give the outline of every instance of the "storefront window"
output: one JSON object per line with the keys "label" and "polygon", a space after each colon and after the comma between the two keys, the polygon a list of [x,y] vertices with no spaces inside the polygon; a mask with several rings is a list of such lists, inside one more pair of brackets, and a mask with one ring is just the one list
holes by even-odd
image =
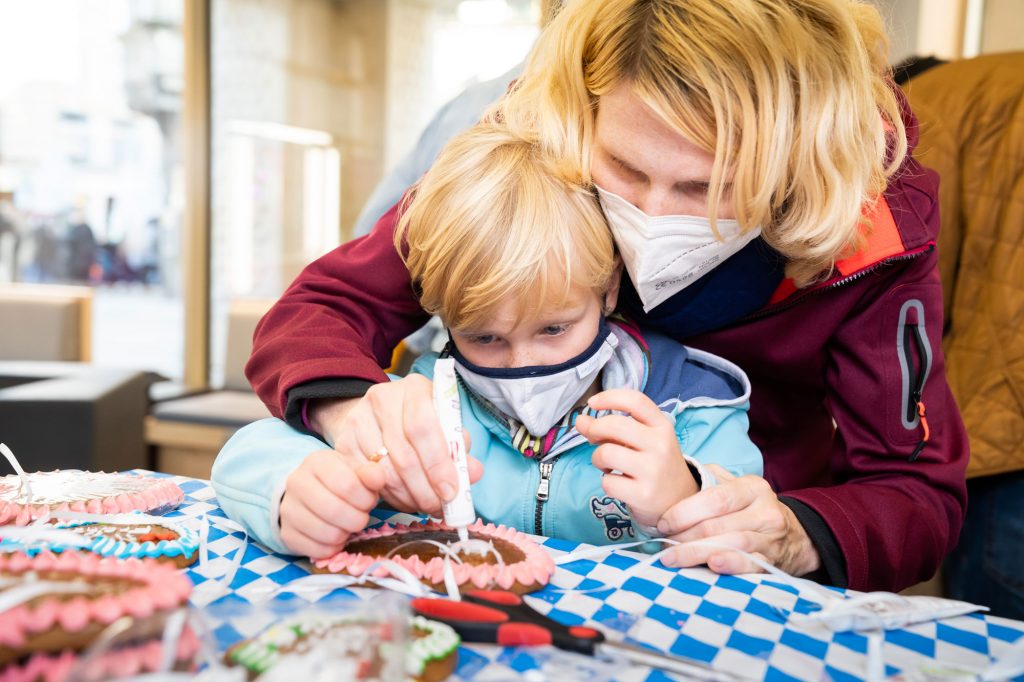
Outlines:
{"label": "storefront window", "polygon": [[229,336],[229,312],[240,299],[268,302],[278,297],[306,264],[353,236],[353,224],[380,177],[406,154],[436,110],[469,85],[501,75],[521,61],[538,35],[541,4],[538,0],[325,0],[287,1],[211,0],[212,128],[211,350],[212,384],[222,382],[226,349],[238,347]]}
{"label": "storefront window", "polygon": [[92,290],[92,361],[99,365],[153,370],[176,379],[183,368],[180,254],[182,205],[180,120],[183,80],[181,0],[37,0],[0,3],[0,160],[0,283],[33,283],[41,285],[82,285]]}

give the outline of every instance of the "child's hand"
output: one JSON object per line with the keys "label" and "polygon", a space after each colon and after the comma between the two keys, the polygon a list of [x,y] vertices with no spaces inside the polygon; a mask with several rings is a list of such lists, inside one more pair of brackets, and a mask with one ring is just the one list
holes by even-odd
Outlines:
{"label": "child's hand", "polygon": [[[440,516],[443,502],[455,496],[456,474],[433,404],[432,382],[424,376],[412,374],[404,378],[375,385],[361,398],[316,402],[309,408],[310,423],[346,461],[362,461],[379,454],[387,453],[381,462],[387,472],[387,481],[380,493],[383,499],[400,511],[419,512]],[[482,474],[482,465],[471,455],[468,459],[470,481],[475,482]]]}
{"label": "child's hand", "polygon": [[386,482],[387,472],[378,464],[345,458],[335,450],[324,450],[311,453],[288,477],[279,511],[282,540],[293,552],[316,559],[329,556],[340,550],[350,535],[363,529],[368,522],[369,512],[378,504],[379,492]]}
{"label": "child's hand", "polygon": [[597,419],[587,416],[577,417],[576,428],[589,442],[599,444],[592,457],[593,465],[605,471],[602,486],[606,493],[627,505],[635,522],[648,527],[656,526],[662,515],[673,505],[698,491],[698,487],[682,454],[673,424],[645,394],[631,389],[613,389],[596,394],[588,400],[589,407],[599,410],[614,410],[626,413],[630,416],[608,415]]}

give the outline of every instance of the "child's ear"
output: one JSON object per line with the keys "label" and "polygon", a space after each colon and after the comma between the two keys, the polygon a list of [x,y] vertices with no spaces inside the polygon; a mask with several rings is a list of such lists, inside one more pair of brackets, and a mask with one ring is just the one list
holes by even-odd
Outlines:
{"label": "child's ear", "polygon": [[605,292],[602,311],[605,316],[610,315],[615,309],[617,304],[620,288],[623,263],[619,255],[616,253],[614,269],[610,279],[608,288]]}

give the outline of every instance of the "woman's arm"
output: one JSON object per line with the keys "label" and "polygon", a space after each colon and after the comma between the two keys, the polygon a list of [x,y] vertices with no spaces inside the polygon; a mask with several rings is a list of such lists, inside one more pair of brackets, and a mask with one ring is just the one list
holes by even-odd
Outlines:
{"label": "woman's arm", "polygon": [[308,427],[302,415],[306,400],[359,397],[372,385],[387,380],[381,368],[388,366],[394,345],[429,319],[418,304],[408,273],[392,242],[398,211],[398,204],[380,219],[371,234],[344,244],[307,266],[257,326],[246,373],[256,392],[272,412],[300,430]]}
{"label": "woman's arm", "polygon": [[[799,574],[819,568],[811,558],[839,563],[839,572],[830,571],[829,581],[858,589],[897,590],[930,577],[957,540],[966,502],[964,472],[969,454],[965,430],[947,384],[941,350],[942,304],[934,251],[860,279],[853,286],[859,299],[828,338],[823,381],[828,410],[837,427],[828,450],[812,461],[794,460],[778,450],[787,440],[782,434],[773,437],[775,469],[765,467],[780,489],[773,492],[762,480],[740,477],[682,502],[666,514],[666,532],[681,540],[709,539],[759,553],[784,569]],[[738,572],[757,569],[738,556],[691,545],[669,558],[679,565],[696,565],[715,558],[714,570]],[[910,459],[926,433],[921,421],[911,418],[903,384],[916,379],[926,357],[931,356],[921,402],[927,407],[928,439],[915,459]],[[822,296],[802,307],[808,325],[839,305],[837,299]],[[810,478],[820,468],[831,478],[813,486],[792,483]],[[919,322],[925,347],[904,334]],[[762,392],[760,400],[780,399]],[[794,508],[805,513],[798,521]]]}

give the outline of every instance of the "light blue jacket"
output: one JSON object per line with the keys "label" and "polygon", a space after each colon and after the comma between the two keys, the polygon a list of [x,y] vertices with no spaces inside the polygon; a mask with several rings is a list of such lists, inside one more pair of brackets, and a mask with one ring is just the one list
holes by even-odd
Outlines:
{"label": "light blue jacket", "polygon": [[[653,529],[634,528],[625,505],[607,495],[601,487],[602,472],[590,463],[594,447],[569,428],[566,447],[552,449],[542,461],[525,457],[513,447],[509,423],[460,386],[463,427],[471,435],[471,452],[484,466],[484,476],[471,488],[477,513],[486,521],[508,525],[529,533],[594,544],[646,539]],[[737,476],[763,473],[761,453],[748,437],[749,380],[741,370],[724,359],[686,347],[658,334],[645,334],[642,339],[615,326],[624,353],[618,353],[603,374],[603,389],[632,385],[644,391],[674,421],[681,451],[701,471],[704,487],[714,482],[700,464],[715,463]],[[221,505],[229,517],[245,526],[256,539],[275,550],[287,553],[278,532],[278,506],[287,477],[309,453],[329,447],[316,438],[298,432],[279,419],[265,419],[242,428],[225,444],[213,467],[212,482]],[[421,357],[413,367],[413,371],[432,378],[434,353]],[[548,500],[538,501],[542,465],[550,465]],[[623,365],[636,370],[629,379],[621,370]],[[644,367],[635,367],[641,344]]]}

